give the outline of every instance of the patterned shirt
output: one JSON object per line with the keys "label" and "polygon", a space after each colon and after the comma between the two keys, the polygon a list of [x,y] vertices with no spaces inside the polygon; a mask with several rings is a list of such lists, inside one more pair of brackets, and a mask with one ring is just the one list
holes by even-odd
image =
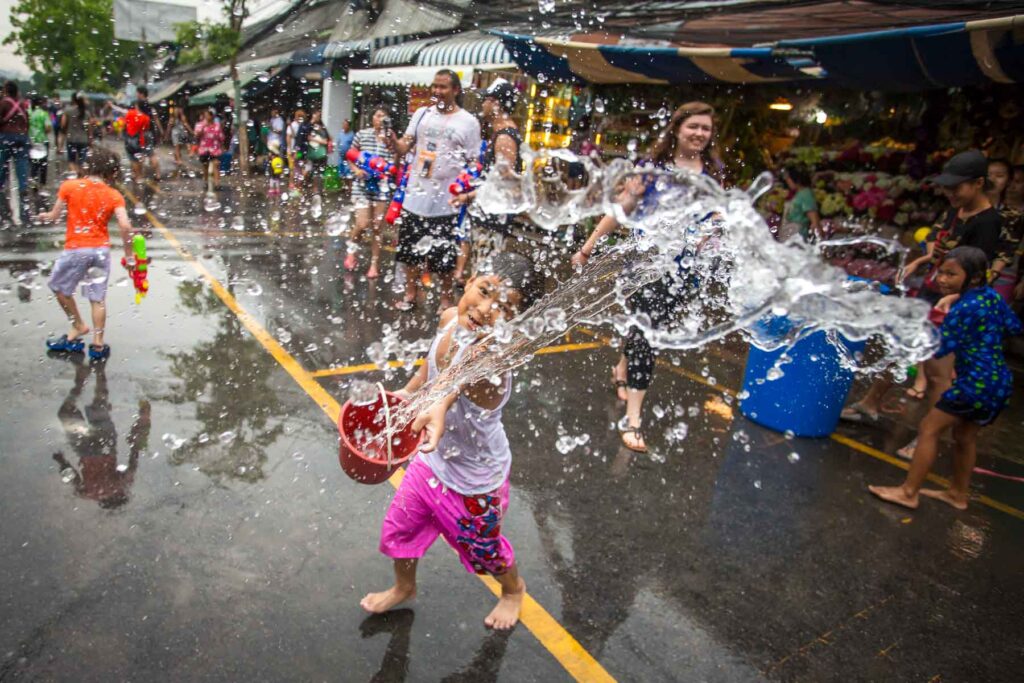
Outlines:
{"label": "patterned shirt", "polygon": [[988,286],[970,289],[952,306],[942,325],[940,348],[935,356],[940,357],[955,353],[956,380],[943,397],[978,409],[1001,410],[1005,408],[1012,393],[1012,374],[1007,365],[1003,353],[1003,337],[1024,334],[1024,326],[1002,298]]}

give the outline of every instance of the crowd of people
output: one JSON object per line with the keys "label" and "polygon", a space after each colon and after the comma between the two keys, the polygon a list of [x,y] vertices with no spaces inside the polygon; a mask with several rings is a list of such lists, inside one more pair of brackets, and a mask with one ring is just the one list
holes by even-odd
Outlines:
{"label": "crowd of people", "polygon": [[[513,214],[479,214],[467,220],[466,208],[478,200],[474,185],[464,179],[470,169],[497,181],[516,178],[523,171],[522,138],[512,116],[519,94],[513,85],[498,79],[483,94],[479,117],[461,107],[462,85],[456,72],[441,68],[433,78],[430,104],[415,110],[403,132],[395,131],[387,107],[374,107],[367,127],[354,132],[347,121],[333,141],[317,112],[295,111],[288,122],[277,109],[252,126],[255,163],[268,177],[267,196],[307,188],[320,192],[332,149],[339,154],[339,174],[349,180],[354,219],[343,267],[351,272],[359,267],[359,239],[370,233],[369,280],[382,270],[382,232],[390,219],[398,225],[395,260],[404,273],[404,289],[393,307],[404,312],[421,305],[421,275],[426,271],[438,285],[440,322],[427,360],[400,393],[410,394],[455,362],[471,347],[464,338],[477,338],[498,321],[522,314],[541,293],[540,276],[529,259],[496,248],[487,260],[476,254],[473,277],[465,278],[472,230],[502,237],[514,230]],[[924,362],[907,396],[928,402],[917,439],[904,452],[912,460],[906,480],[898,486],[870,486],[871,493],[886,501],[916,509],[922,495],[965,509],[979,430],[994,421],[1009,403],[1013,379],[1003,354],[1003,339],[1024,332],[1012,308],[1024,299],[1021,271],[1024,170],[972,149],[953,156],[933,182],[950,204],[927,237],[925,253],[908,263],[898,277],[910,294],[927,302],[942,341],[934,358]],[[518,618],[526,588],[500,524],[507,507],[511,454],[500,416],[512,390],[507,373],[497,385],[489,379],[457,391],[419,415],[412,426],[426,434],[420,457],[411,464],[384,521],[380,548],[394,561],[395,583],[388,591],[366,595],[361,605],[370,612],[384,612],[415,595],[417,561],[440,534],[454,546],[468,571],[491,573],[502,587],[499,603],[485,621],[494,628],[510,628]],[[127,261],[133,232],[121,193],[113,187],[120,174],[120,156],[92,143],[101,134],[84,97],[79,94],[55,113],[45,99],[22,100],[14,83],[6,83],[0,107],[0,188],[6,182],[8,161],[13,159],[20,189],[27,186],[29,173],[40,188],[46,186],[46,155],[32,154],[54,135],[77,179],[61,183],[52,207],[35,218],[52,223],[68,208],[65,250],[51,273],[50,286],[71,325],[67,333],[46,343],[53,352],[83,352],[90,333],[89,356],[101,361],[111,354],[104,340],[106,284],[110,269],[109,218],[116,217]],[[154,112],[142,87],[130,109],[122,111],[119,133],[135,179],[158,174],[155,145],[167,135],[180,165],[193,152],[202,165],[205,188],[215,192],[225,153],[232,147],[229,121],[209,108],[193,126],[181,109],[173,110],[166,129]],[[716,112],[709,104],[695,101],[678,106],[641,164],[649,168],[684,171],[725,181],[715,152]],[[619,435],[625,448],[644,453],[643,402],[654,377],[656,352],[639,326],[630,329],[610,382],[624,408]],[[645,315],[653,329],[668,325],[694,295],[694,279],[682,272],[648,284],[628,299],[631,312]],[[658,184],[640,177],[621,186],[617,211],[603,217],[570,261],[582,269],[626,216],[658,202]],[[821,227],[808,172],[790,167],[782,175],[792,195],[778,239],[815,240]],[[956,445],[952,483],[944,490],[922,489],[944,431],[951,431]],[[894,379],[882,377],[842,414],[847,420],[876,421]],[[90,302],[92,326],[86,323],[73,297],[89,272],[83,291]]]}

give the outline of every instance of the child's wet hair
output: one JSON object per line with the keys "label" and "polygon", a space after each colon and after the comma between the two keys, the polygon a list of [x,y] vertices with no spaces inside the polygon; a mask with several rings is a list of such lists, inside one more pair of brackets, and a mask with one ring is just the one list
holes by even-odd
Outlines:
{"label": "child's wet hair", "polygon": [[965,272],[966,276],[962,291],[984,285],[987,281],[988,259],[984,251],[976,247],[966,246],[959,246],[947,253],[944,260],[957,262]]}
{"label": "child's wet hair", "polygon": [[491,255],[481,263],[477,271],[476,275],[492,275],[497,276],[507,283],[509,287],[519,292],[521,298],[520,313],[528,309],[543,293],[543,281],[541,274],[537,272],[534,263],[527,257],[519,254],[500,252]]}
{"label": "child's wet hair", "polygon": [[85,174],[100,177],[105,181],[111,183],[116,182],[120,177],[121,173],[120,156],[115,152],[107,148],[93,145],[88,148],[82,167]]}

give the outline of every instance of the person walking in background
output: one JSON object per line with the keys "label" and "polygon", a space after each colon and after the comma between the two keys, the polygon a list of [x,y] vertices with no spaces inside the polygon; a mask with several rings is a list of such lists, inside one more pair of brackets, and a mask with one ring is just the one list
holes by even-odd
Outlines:
{"label": "person walking in background", "polygon": [[299,131],[305,121],[306,116],[304,110],[299,109],[294,112],[292,121],[288,124],[285,135],[286,150],[290,175],[289,180],[289,190],[295,189],[301,183],[302,179],[301,164],[299,163],[303,150],[298,149],[298,137]]}
{"label": "person walking in background", "polygon": [[350,166],[346,160],[345,155],[352,146],[356,134],[351,129],[351,124],[349,119],[345,119],[342,123],[341,130],[336,138],[335,147],[339,155],[339,166],[338,164],[339,177],[345,179],[351,177],[353,172]]}
{"label": "person walking in background", "polygon": [[21,223],[26,225],[30,216],[27,200],[30,140],[29,135],[29,103],[20,97],[19,88],[16,82],[10,80],[4,83],[2,100],[0,98],[0,223],[11,221],[13,213],[9,204],[9,195],[7,184],[9,163],[13,161],[18,190],[18,206]]}
{"label": "person walking in background", "polygon": [[158,159],[156,155],[156,147],[157,141],[163,139],[164,135],[163,127],[148,100],[148,87],[138,85],[134,109],[147,117],[148,122],[142,134],[138,139],[140,143],[135,146],[135,151],[130,153],[132,160],[133,175],[137,183],[143,178],[143,160],[148,159],[154,181],[159,181],[160,176]]}
{"label": "person walking in background", "polygon": [[788,166],[782,170],[782,177],[789,191],[793,193],[785,208],[783,223],[778,235],[779,241],[785,241],[798,233],[806,243],[816,242],[821,236],[821,224],[820,211],[811,185],[812,175],[808,168],[797,166]]}
{"label": "person walking in background", "polygon": [[64,110],[61,122],[61,128],[65,139],[67,159],[71,170],[75,175],[81,176],[83,163],[91,141],[90,127],[87,104],[83,93],[76,92],[69,107]]}
{"label": "person walking in background", "polygon": [[172,106],[170,114],[170,132],[173,149],[176,171],[180,175],[184,166],[184,154],[190,142],[190,140],[194,132],[188,121],[183,107],[179,106]]}
{"label": "person walking in background", "polygon": [[45,97],[37,94],[32,97],[32,107],[29,117],[29,134],[31,146],[30,153],[30,174],[33,193],[36,199],[46,195],[45,188],[47,181],[49,158],[49,135],[51,131],[50,117],[46,107]]}
{"label": "person walking in background", "polygon": [[[368,227],[371,231],[371,263],[365,277],[372,279],[379,276],[379,268],[381,248],[381,233],[392,193],[387,178],[372,175],[356,166],[352,171],[354,178],[352,189],[355,221],[348,243],[348,252],[344,261],[345,270],[352,271],[358,266],[358,260],[356,254],[359,237]],[[377,106],[372,117],[372,125],[359,131],[350,141],[350,147],[358,152],[364,152],[377,156],[390,163],[394,162],[394,153],[389,126],[385,126],[385,121],[389,121],[388,112],[381,106]]]}
{"label": "person walking in background", "polygon": [[202,120],[196,126],[194,130],[197,142],[198,154],[203,170],[203,181],[208,194],[213,194],[217,188],[217,178],[219,177],[220,157],[224,150],[225,141],[223,128],[216,119],[213,109],[208,109],[204,111]]}
{"label": "person walking in background", "polygon": [[421,267],[425,261],[429,272],[439,275],[441,280],[440,306],[444,310],[453,303],[452,277],[458,250],[456,239],[458,210],[449,204],[449,186],[471,161],[476,161],[480,152],[481,132],[478,120],[458,105],[463,90],[458,74],[449,69],[441,69],[435,74],[431,88],[432,105],[418,109],[414,114],[402,139],[392,137],[398,157],[413,152],[409,170],[409,178],[399,231],[399,242],[396,258],[405,267],[405,296],[395,306],[400,310],[409,311],[417,301]]}
{"label": "person walking in background", "polygon": [[305,128],[302,133],[306,144],[306,160],[307,184],[312,185],[316,194],[321,193],[323,180],[323,172],[326,168],[327,163],[330,139],[329,133],[321,121],[321,111],[313,111]]}

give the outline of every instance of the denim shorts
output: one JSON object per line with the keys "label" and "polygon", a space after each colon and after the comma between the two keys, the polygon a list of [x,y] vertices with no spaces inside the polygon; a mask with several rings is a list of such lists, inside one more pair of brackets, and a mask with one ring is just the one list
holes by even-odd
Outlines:
{"label": "denim shorts", "polygon": [[77,286],[82,283],[82,293],[90,302],[101,302],[105,300],[110,272],[110,247],[88,247],[66,250],[56,261],[48,284],[52,291],[68,296],[72,296]]}

